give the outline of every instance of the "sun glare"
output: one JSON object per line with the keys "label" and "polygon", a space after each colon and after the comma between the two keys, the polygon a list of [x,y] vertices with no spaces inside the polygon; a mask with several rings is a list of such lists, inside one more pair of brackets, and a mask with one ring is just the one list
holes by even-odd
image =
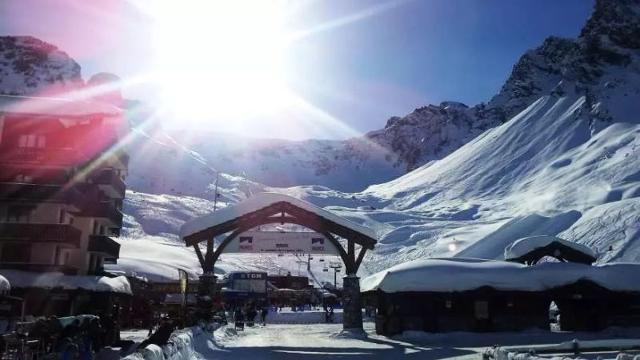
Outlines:
{"label": "sun glare", "polygon": [[155,63],[152,73],[162,90],[165,106],[183,121],[227,121],[276,110],[286,106],[291,98],[284,81],[283,58],[287,38],[284,30],[283,7],[280,1],[219,1],[211,0],[175,1],[169,0],[155,3],[148,10],[154,17],[154,35]]}

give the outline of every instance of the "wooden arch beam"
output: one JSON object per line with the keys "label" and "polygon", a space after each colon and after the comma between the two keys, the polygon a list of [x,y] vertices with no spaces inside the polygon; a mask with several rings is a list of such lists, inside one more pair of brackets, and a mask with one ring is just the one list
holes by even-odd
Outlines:
{"label": "wooden arch beam", "polygon": [[322,234],[335,246],[347,269],[347,271],[353,270],[355,263],[349,257],[347,253],[342,246],[330,232],[318,224],[302,221],[296,217],[287,216],[285,217],[277,217],[267,216],[260,219],[255,219],[255,221],[243,224],[237,227],[232,233],[228,235],[210,256],[205,256],[205,265],[203,268],[204,272],[213,271],[215,263],[228,245],[239,235],[244,232],[261,225],[264,225],[283,222],[302,226],[310,229]]}

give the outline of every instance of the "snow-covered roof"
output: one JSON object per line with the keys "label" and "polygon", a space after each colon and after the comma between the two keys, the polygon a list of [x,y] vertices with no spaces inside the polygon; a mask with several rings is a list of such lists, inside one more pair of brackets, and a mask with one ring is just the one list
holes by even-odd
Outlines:
{"label": "snow-covered roof", "polygon": [[0,275],[0,294],[7,294],[11,289],[11,287],[9,281],[4,276]]}
{"label": "snow-covered roof", "polygon": [[588,280],[612,291],[640,291],[640,264],[624,263],[614,263],[597,266],[575,263],[543,263],[533,266],[527,266],[518,263],[492,260],[460,258],[436,258],[412,261],[400,264],[362,279],[361,284],[361,292],[381,290],[387,293],[421,291],[428,292],[456,292],[473,290],[485,286],[504,291],[541,291],[572,284],[582,280]]}
{"label": "snow-covered roof", "polygon": [[2,275],[8,279],[14,288],[26,288],[31,287],[47,289],[60,288],[67,290],[81,289],[98,292],[107,292],[132,294],[129,282],[126,277],[122,276],[114,277],[97,276],[67,275],[56,272],[48,272],[40,273],[17,270],[1,270]]}
{"label": "snow-covered roof", "polygon": [[67,117],[75,117],[93,115],[117,115],[122,113],[122,110],[112,105],[103,102],[80,100],[72,100],[60,98],[42,97],[14,96],[12,95],[0,95],[0,112],[9,113],[35,115],[49,115]]}
{"label": "snow-covered roof", "polygon": [[318,216],[364,235],[373,239],[377,238],[375,232],[368,228],[354,223],[331,212],[303,200],[291,196],[278,193],[271,193],[268,192],[255,195],[239,203],[227,207],[214,212],[191,220],[185,223],[181,228],[181,238],[194,234],[211,227],[225,223],[234,219],[254,212],[280,202],[285,202],[297,207],[313,213]]}
{"label": "snow-covered roof", "polygon": [[525,237],[512,243],[505,248],[504,255],[506,260],[516,259],[528,254],[537,249],[543,248],[553,243],[557,243],[563,245],[594,259],[597,259],[597,254],[590,248],[584,245],[569,241],[553,236],[542,235],[540,236]]}

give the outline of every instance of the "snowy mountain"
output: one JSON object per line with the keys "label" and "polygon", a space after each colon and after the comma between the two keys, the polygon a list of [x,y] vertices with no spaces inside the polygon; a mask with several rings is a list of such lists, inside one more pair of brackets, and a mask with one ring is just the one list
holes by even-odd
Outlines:
{"label": "snowy mountain", "polygon": [[405,173],[405,167],[394,153],[364,137],[341,140],[314,140],[296,141],[277,139],[264,139],[246,138],[239,135],[212,133],[198,135],[178,133],[171,133],[172,137],[196,152],[215,168],[223,172],[245,177],[270,186],[285,187],[300,185],[320,185],[347,191],[355,191],[362,190],[371,184],[385,182]]}
{"label": "snowy mountain", "polygon": [[80,66],[65,53],[61,51],[56,47],[50,44],[29,36],[0,36],[0,93],[11,95],[31,95],[59,91],[66,88],[74,88],[83,85]]}
{"label": "snowy mountain", "polygon": [[[456,110],[469,128],[479,119],[492,119],[483,126],[496,125],[440,160],[432,161],[397,179],[371,187],[355,195],[303,187],[289,190],[377,230],[381,240],[375,251],[365,259],[365,271],[375,271],[406,260],[432,256],[502,257],[505,246],[516,239],[533,235],[555,235],[590,246],[601,255],[598,261],[640,261],[640,139],[640,50],[635,36],[640,30],[640,4],[633,1],[598,1],[594,12],[578,39],[549,38],[539,48],[529,51],[519,60],[501,91],[483,107],[491,116],[474,116],[474,109],[458,105]],[[405,119],[406,134],[412,135],[412,123]],[[440,108],[431,106],[429,112],[439,114]]]}
{"label": "snowy mountain", "polygon": [[[637,35],[640,30],[640,4],[634,1],[599,2],[578,40],[548,38],[542,46],[525,54],[516,65],[511,76],[499,94],[488,103],[488,108],[500,105],[508,121],[485,132],[449,155],[388,183],[372,186],[356,197],[376,202],[374,211],[359,212],[358,217],[377,228],[382,237],[381,245],[368,262],[371,267],[380,268],[402,261],[427,256],[454,255],[500,259],[505,246],[513,240],[530,235],[555,235],[591,246],[601,254],[599,261],[640,261],[640,176],[640,103],[640,48]],[[342,209],[345,214],[352,214],[352,210]]]}

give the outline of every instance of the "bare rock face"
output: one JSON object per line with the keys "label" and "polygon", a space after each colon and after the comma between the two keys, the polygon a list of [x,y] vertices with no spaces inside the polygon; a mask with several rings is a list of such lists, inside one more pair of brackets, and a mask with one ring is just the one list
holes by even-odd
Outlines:
{"label": "bare rock face", "polygon": [[0,93],[10,95],[27,95],[50,94],[83,86],[84,82],[81,77],[81,68],[73,59],[53,45],[29,36],[1,36],[0,41]]}
{"label": "bare rock face", "polygon": [[390,118],[382,131],[372,132],[367,135],[370,139],[397,154],[408,172],[409,171],[431,160],[438,159],[445,156],[488,128],[486,123],[478,120],[479,108],[470,108],[462,103],[450,102],[444,102],[439,105],[429,105],[415,110],[405,117],[394,117]]}
{"label": "bare rock face", "polygon": [[592,15],[581,32],[580,38],[586,39],[590,38],[599,37],[619,47],[631,49],[640,49],[640,3],[636,0],[617,0],[613,1],[597,0],[595,6],[594,11]]}

